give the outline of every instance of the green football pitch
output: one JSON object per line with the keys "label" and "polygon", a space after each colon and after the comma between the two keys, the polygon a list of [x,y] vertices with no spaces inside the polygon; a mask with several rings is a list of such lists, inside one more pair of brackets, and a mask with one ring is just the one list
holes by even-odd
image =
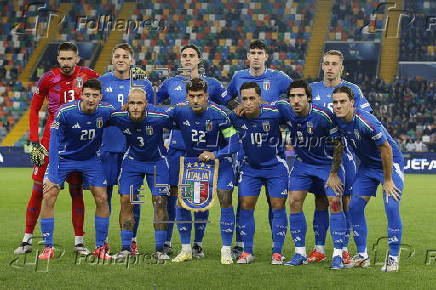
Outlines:
{"label": "green football pitch", "polygon": [[[405,288],[428,289],[436,287],[436,177],[429,175],[406,175],[406,186],[401,208],[404,231],[399,273],[382,273],[378,264],[382,262],[386,252],[386,220],[381,197],[373,198],[367,208],[369,234],[368,241],[368,248],[371,258],[372,267],[368,269],[351,269],[339,271],[329,270],[329,261],[318,264],[295,267],[274,266],[270,265],[271,251],[271,236],[267,218],[267,206],[264,195],[259,200],[255,214],[256,220],[255,249],[256,263],[248,265],[221,265],[219,261],[220,248],[219,219],[219,209],[217,205],[211,210],[210,223],[207,228],[203,246],[206,256],[203,260],[196,260],[179,264],[169,262],[165,264],[156,264],[147,258],[154,250],[151,201],[149,194],[144,199],[141,223],[138,236],[139,251],[144,254],[141,258],[128,264],[98,264],[92,259],[77,259],[72,252],[73,242],[73,234],[71,222],[71,204],[68,192],[64,190],[58,199],[55,211],[55,243],[65,250],[63,257],[51,260],[50,264],[42,263],[35,264],[35,254],[38,247],[34,247],[34,252],[25,256],[14,256],[13,251],[21,240],[24,228],[25,207],[31,190],[31,169],[15,169],[1,168],[0,173],[0,216],[1,224],[0,247],[0,288],[11,289],[31,288],[36,289],[114,288],[149,289],[291,289],[315,288],[330,289],[388,288],[393,289]],[[86,245],[91,248],[94,240],[94,224],[93,220],[94,206],[90,193],[86,191]],[[109,238],[113,251],[119,250],[118,197],[113,200],[114,208],[111,220]],[[307,247],[309,251],[313,245],[313,233],[311,228],[313,211],[313,197],[309,195],[304,206],[308,224]],[[293,244],[288,230],[284,251],[285,256],[290,257],[293,253]],[[178,235],[175,230],[173,247],[177,250],[181,249]],[[329,236],[327,240],[328,255],[331,255],[331,240]],[[351,253],[356,252],[353,240],[350,244]],[[40,235],[38,225],[35,235]]]}

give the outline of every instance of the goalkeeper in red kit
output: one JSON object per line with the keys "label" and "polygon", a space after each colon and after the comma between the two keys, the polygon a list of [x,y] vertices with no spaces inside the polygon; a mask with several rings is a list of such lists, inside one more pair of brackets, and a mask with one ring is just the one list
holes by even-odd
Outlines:
{"label": "goalkeeper in red kit", "polygon": [[[31,159],[34,165],[34,169],[32,174],[33,184],[31,196],[27,205],[25,233],[21,245],[14,252],[14,254],[23,254],[32,252],[32,244],[33,232],[40,213],[43,196],[43,179],[48,163],[48,153],[50,134],[50,127],[59,108],[63,104],[79,99],[82,89],[83,84],[89,79],[97,78],[98,74],[94,71],[88,68],[76,65],[80,59],[78,53],[78,48],[74,43],[68,42],[63,42],[58,47],[58,51],[57,60],[60,66],[53,69],[46,73],[41,77],[33,94],[30,112],[30,123]],[[83,237],[84,211],[82,180],[80,173],[73,173],[68,177],[69,189],[72,199],[72,219],[75,235],[74,251],[79,254],[86,255],[90,253],[84,245]],[[39,113],[46,97],[48,100],[48,117],[41,140],[39,140],[38,130],[39,124]]]}

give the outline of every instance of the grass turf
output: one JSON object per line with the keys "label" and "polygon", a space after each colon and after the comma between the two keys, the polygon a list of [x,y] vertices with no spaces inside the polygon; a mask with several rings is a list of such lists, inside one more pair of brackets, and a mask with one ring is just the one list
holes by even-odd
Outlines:
{"label": "grass turf", "polygon": [[[271,250],[271,236],[267,218],[267,205],[263,195],[259,200],[255,214],[256,220],[255,250],[256,262],[250,265],[220,265],[219,260],[220,249],[219,218],[219,207],[215,206],[212,210],[203,245],[206,255],[205,259],[176,264],[170,262],[163,265],[153,264],[147,259],[140,259],[137,264],[95,264],[90,260],[80,260],[80,265],[72,252],[73,238],[70,197],[67,190],[62,191],[58,200],[55,211],[55,243],[61,245],[65,250],[64,257],[52,260],[48,266],[43,263],[34,266],[35,252],[26,256],[26,266],[23,255],[17,261],[12,253],[21,240],[24,228],[25,207],[31,190],[31,169],[0,168],[0,216],[1,224],[0,247],[0,288],[32,288],[81,289],[116,288],[166,289],[236,289],[248,288],[252,289],[321,288],[325,289],[390,288],[405,288],[428,289],[436,286],[436,258],[430,259],[430,265],[426,265],[427,255],[436,257],[435,226],[435,215],[433,206],[436,202],[436,182],[433,175],[407,175],[405,191],[401,209],[404,231],[403,238],[404,250],[401,257],[400,269],[399,273],[383,273],[379,271],[380,265],[374,265],[369,269],[353,269],[338,271],[328,270],[329,262],[296,267],[270,266]],[[375,253],[371,248],[378,238],[386,236],[386,220],[380,196],[371,200],[367,208],[369,234],[368,241],[368,249],[373,262],[382,262],[386,248],[386,240],[381,241]],[[141,253],[150,254],[154,250],[151,201],[148,194],[142,209],[142,216],[138,239]],[[94,205],[91,195],[87,190],[86,195],[86,244],[91,249],[94,241]],[[113,199],[114,213],[111,218],[110,231],[110,240],[114,252],[119,249],[119,238],[118,215],[119,209],[118,196]],[[307,249],[310,250],[313,245],[313,233],[311,229],[313,210],[313,197],[309,194],[304,207],[308,224]],[[284,252],[289,259],[293,253],[293,246],[288,230]],[[175,229],[173,246],[177,251],[180,247],[178,234]],[[328,234],[327,243],[328,255],[331,255],[332,242]],[[354,241],[350,241],[351,253],[355,251]],[[411,247],[414,252],[413,256],[408,257]],[[39,224],[34,234],[39,234]]]}

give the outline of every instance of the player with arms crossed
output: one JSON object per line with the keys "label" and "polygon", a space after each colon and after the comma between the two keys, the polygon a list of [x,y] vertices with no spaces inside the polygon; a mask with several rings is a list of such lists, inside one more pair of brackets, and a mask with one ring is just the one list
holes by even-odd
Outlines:
{"label": "player with arms crossed", "polygon": [[[34,168],[32,176],[33,182],[32,194],[27,205],[26,216],[26,227],[24,236],[21,245],[13,252],[16,254],[24,254],[32,251],[32,240],[34,228],[37,222],[41,209],[41,205],[43,197],[43,179],[49,160],[46,148],[49,148],[50,131],[50,127],[60,106],[74,100],[79,99],[83,85],[88,79],[92,79],[98,77],[97,73],[88,68],[76,65],[80,59],[76,45],[70,42],[64,42],[59,45],[57,59],[59,67],[51,70],[43,75],[39,81],[33,95],[30,110],[30,140],[32,143],[31,157],[34,164]],[[67,180],[69,183],[69,189],[72,200],[72,219],[75,235],[75,244],[74,251],[80,254],[86,255],[90,252],[84,245],[83,235],[84,211],[85,210],[83,200],[82,182],[80,174],[72,173]],[[38,130],[39,124],[39,113],[46,98],[48,99],[48,116],[42,138],[39,142]]]}
{"label": "player with arms crossed", "polygon": [[[256,82],[261,89],[261,95],[263,102],[271,103],[278,100],[281,95],[287,94],[287,89],[292,81],[292,79],[282,71],[277,71],[266,67],[266,63],[269,57],[268,48],[264,42],[260,40],[255,40],[250,43],[247,55],[247,59],[249,63],[249,68],[244,70],[236,71],[233,76],[227,88],[228,99],[232,100],[228,103],[232,106],[238,103],[238,98],[241,86],[246,82]],[[233,257],[237,257],[242,253],[243,247],[242,238],[239,232],[239,227],[236,228],[236,246],[233,248],[232,253]],[[269,214],[268,215],[270,227],[272,228],[272,212],[270,202],[268,198],[269,210]],[[238,164],[242,159],[243,152],[238,152]],[[237,223],[238,221],[240,207],[238,205],[237,216]]]}
{"label": "player with arms crossed", "polygon": [[[234,178],[231,155],[239,150],[239,142],[237,132],[231,124],[228,114],[221,108],[215,104],[208,102],[208,90],[207,83],[203,80],[199,78],[195,78],[188,82],[186,86],[187,102],[182,106],[177,106],[167,111],[174,126],[180,130],[182,134],[185,146],[185,156],[190,157],[197,157],[201,161],[209,161],[218,158],[220,162],[218,174],[217,192],[221,208],[221,217],[220,221],[221,235],[223,245],[221,249],[221,264],[232,264],[231,247],[235,221],[234,211],[232,205],[233,178]],[[179,223],[178,228],[182,245],[181,252],[172,260],[175,262],[182,262],[192,259],[192,251],[190,242],[192,225],[191,223]],[[191,212],[183,208],[179,205],[177,208],[176,217],[176,221],[192,221]]]}
{"label": "player with arms crossed", "polygon": [[398,145],[392,138],[384,127],[376,117],[360,108],[356,108],[354,102],[354,94],[346,85],[333,90],[333,107],[338,125],[339,131],[347,140],[353,151],[361,161],[352,188],[352,196],[350,204],[350,210],[354,235],[358,253],[352,259],[351,267],[361,267],[365,268],[370,266],[370,259],[367,253],[367,227],[365,213],[365,208],[371,196],[376,196],[377,186],[382,183],[384,205],[388,223],[387,229],[389,252],[384,265],[381,270],[387,272],[399,271],[399,257],[402,234],[402,223],[399,210],[402,193],[404,186],[404,159]]}
{"label": "player with arms crossed", "polygon": [[288,122],[290,135],[297,157],[290,175],[289,186],[289,197],[290,211],[289,220],[291,235],[295,245],[295,254],[292,259],[283,265],[290,266],[306,265],[307,259],[305,240],[307,229],[306,219],[303,210],[303,204],[309,190],[314,188],[313,193],[326,195],[329,202],[330,212],[330,229],[334,247],[331,269],[342,269],[342,245],[346,230],[345,217],[342,210],[341,197],[343,191],[342,182],[344,173],[341,165],[342,144],[333,120],[333,115],[327,108],[315,106],[311,104],[312,97],[310,88],[306,81],[298,80],[290,84],[289,91],[289,101],[279,101],[275,103],[283,116]]}
{"label": "player with arms crossed", "polygon": [[[127,43],[119,43],[112,50],[112,60],[113,71],[105,74],[99,78],[102,86],[102,97],[103,102],[109,103],[117,110],[121,110],[123,105],[127,104],[127,100],[131,84],[131,67],[134,63],[134,53],[132,47]],[[103,136],[102,146],[100,150],[101,158],[108,182],[107,191],[110,211],[111,209],[111,201],[113,186],[117,184],[123,157],[126,150],[126,139],[121,131],[116,126],[111,126],[104,129]],[[133,232],[133,237],[130,248],[132,254],[138,254],[136,239],[136,234],[138,229],[140,218],[140,204],[134,204],[133,209],[135,222]],[[149,80],[132,80],[134,86],[142,87],[145,91],[149,102],[153,101],[154,95],[152,84]]]}
{"label": "player with arms crossed", "polygon": [[[326,107],[333,111],[332,106],[332,93],[334,89],[340,86],[347,86],[352,90],[356,98],[356,106],[366,111],[371,112],[372,108],[357,85],[350,82],[346,81],[341,78],[344,69],[343,62],[344,58],[342,53],[337,50],[329,50],[323,56],[322,68],[323,72],[323,81],[310,83],[313,97],[312,103],[315,105]],[[328,201],[324,195],[315,195],[315,207],[313,223],[313,228],[315,235],[315,247],[308,257],[308,263],[324,261],[326,259],[325,250],[325,241],[329,223],[328,205]],[[344,213],[346,217],[347,228],[343,246],[343,261],[345,266],[351,262],[351,257],[348,251],[348,244],[351,227],[351,217],[349,211],[349,204],[351,196],[351,189],[356,171],[356,165],[352,154],[348,148],[346,141],[342,161],[345,172],[345,183],[344,194],[342,198]]]}
{"label": "player with arms crossed", "polygon": [[[200,78],[207,82],[207,92],[210,100],[217,104],[222,105],[227,104],[226,90],[219,81],[214,78],[203,76],[200,71],[201,57],[201,53],[199,48],[192,44],[184,46],[181,50],[180,60],[181,66],[181,74],[165,80],[155,95],[159,104],[168,103],[173,106],[186,101],[186,85],[189,80],[193,78]],[[174,221],[176,208],[177,194],[177,187],[179,179],[179,159],[184,153],[185,146],[181,134],[179,130],[173,129],[170,136],[170,142],[168,154],[168,159],[170,166],[170,194],[168,206],[169,221]],[[204,258],[204,253],[202,247],[202,243],[207,223],[201,223],[197,221],[207,221],[210,211],[194,212],[194,220],[198,222],[194,223],[195,235],[192,251],[193,257],[198,258]],[[172,251],[171,242],[174,224],[168,223],[168,232],[165,244],[165,251],[170,254]]]}
{"label": "player with arms crossed", "polygon": [[288,177],[289,172],[287,164],[282,155],[283,150],[279,150],[278,146],[283,146],[280,129],[281,119],[280,113],[275,106],[263,104],[260,94],[261,90],[256,82],[245,82],[240,89],[242,113],[240,118],[234,113],[230,114],[232,124],[239,132],[245,155],[239,173],[239,195],[240,205],[239,222],[240,232],[244,233],[242,240],[244,244],[244,251],[237,260],[237,264],[251,264],[255,259],[253,252],[253,241],[255,229],[254,210],[263,184],[268,190],[272,211],[272,226],[273,236],[272,265],[279,265],[283,263],[282,249],[287,229],[287,221],[285,203],[287,197]]}
{"label": "player with arms crossed", "polygon": [[163,143],[163,128],[170,128],[170,123],[168,115],[156,111],[151,105],[147,105],[146,92],[139,88],[132,88],[128,94],[127,111],[115,112],[111,115],[110,123],[120,129],[125,135],[128,147],[127,151],[123,159],[119,181],[119,188],[121,207],[119,219],[121,228],[120,233],[122,244],[122,250],[113,258],[118,259],[128,258],[131,254],[131,243],[135,221],[133,215],[133,208],[132,199],[136,200],[145,176],[152,195],[152,201],[154,209],[154,219],[156,256],[157,260],[170,260],[169,256],[163,252],[167,231],[166,230],[167,224],[158,222],[168,221],[167,204],[169,191],[168,178],[168,163],[166,157],[166,149]]}
{"label": "player with arms crossed", "polygon": [[54,207],[62,184],[69,173],[77,171],[82,173],[85,184],[89,185],[91,191],[94,197],[96,206],[95,217],[96,248],[92,254],[102,259],[112,259],[107,253],[104,244],[107,235],[109,223],[109,210],[107,200],[106,187],[107,183],[100,159],[96,156],[101,144],[103,129],[115,108],[108,104],[101,103],[101,85],[97,79],[91,79],[84,83],[80,101],[75,101],[61,106],[57,115],[51,127],[51,134],[48,173],[45,178],[43,187],[44,195],[42,204],[40,224],[45,246],[43,252],[39,255],[39,259],[52,259],[55,255],[53,238],[54,226]]}

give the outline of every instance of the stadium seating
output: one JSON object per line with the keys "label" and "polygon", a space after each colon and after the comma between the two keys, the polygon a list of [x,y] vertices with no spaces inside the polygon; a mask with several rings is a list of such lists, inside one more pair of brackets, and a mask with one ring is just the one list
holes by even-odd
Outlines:
{"label": "stadium seating", "polygon": [[[31,96],[28,86],[16,81],[17,80],[34,48],[35,36],[28,30],[35,26],[35,21],[37,13],[37,6],[29,5],[32,1],[2,1],[0,4],[0,93],[0,140],[4,139],[7,133],[19,119],[26,110],[30,102]],[[46,19],[40,16],[38,27],[42,27],[46,26]],[[13,29],[18,33],[10,33]]]}
{"label": "stadium seating", "polygon": [[374,28],[383,28],[384,22],[383,10],[373,13],[377,8],[380,1],[372,0],[346,1],[348,0],[336,0],[332,10],[332,17],[330,25],[330,30],[328,34],[327,40],[346,41],[356,41],[380,39],[380,33],[362,33],[361,29],[366,25],[370,24],[371,14],[374,14],[375,18]]}
{"label": "stadium seating", "polygon": [[430,29],[425,25],[428,25],[428,18],[426,17],[434,16],[434,11],[436,11],[436,2],[428,0],[420,0],[416,1],[405,1],[405,10],[411,11],[416,17],[414,21],[409,26],[407,19],[401,23],[401,35],[400,56],[400,60],[405,61],[436,61],[436,30],[434,26]]}
{"label": "stadium seating", "polygon": [[[303,69],[307,40],[310,36],[311,24],[316,1],[293,1],[286,4],[275,3],[271,0],[263,0],[247,4],[228,0],[214,3],[210,3],[166,1],[157,1],[138,4],[133,17],[139,21],[150,19],[153,25],[143,27],[136,33],[131,33],[124,39],[131,42],[136,49],[137,57],[145,65],[168,65],[171,71],[175,71],[180,48],[189,42],[193,43],[203,48],[203,56],[207,61],[206,66],[211,75],[216,77],[225,82],[229,81],[235,70],[246,68],[246,48],[251,40],[257,38],[266,40],[271,48],[270,63],[271,67],[283,70],[292,76]],[[165,30],[153,31],[160,19],[165,19],[167,26]]]}

